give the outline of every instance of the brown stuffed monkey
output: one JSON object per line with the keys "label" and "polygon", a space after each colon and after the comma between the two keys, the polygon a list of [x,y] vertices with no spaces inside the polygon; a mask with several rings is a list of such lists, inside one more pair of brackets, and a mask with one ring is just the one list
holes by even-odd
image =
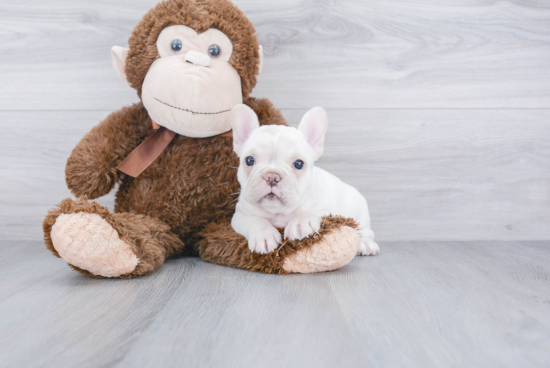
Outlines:
{"label": "brown stuffed monkey", "polygon": [[[262,51],[252,25],[239,9],[227,0],[165,0],[149,11],[135,28],[129,40],[129,49],[114,47],[112,51],[115,68],[120,76],[138,92],[141,102],[114,112],[85,136],[71,153],[66,166],[66,183],[78,200],[66,199],[49,212],[44,222],[46,247],[75,269],[89,276],[128,278],[146,274],[160,267],[168,257],[175,255],[199,255],[204,261],[255,271],[278,274],[329,271],[345,266],[356,254],[359,240],[353,220],[332,216],[324,218],[319,233],[300,241],[286,241],[274,252],[267,254],[252,253],[243,237],[234,232],[230,224],[239,190],[236,174],[239,161],[233,151],[230,133],[230,111],[236,104],[245,103],[257,113],[261,124],[287,124],[282,115],[268,100],[249,97],[262,67]],[[119,183],[114,213],[96,203],[87,201],[109,193]]]}

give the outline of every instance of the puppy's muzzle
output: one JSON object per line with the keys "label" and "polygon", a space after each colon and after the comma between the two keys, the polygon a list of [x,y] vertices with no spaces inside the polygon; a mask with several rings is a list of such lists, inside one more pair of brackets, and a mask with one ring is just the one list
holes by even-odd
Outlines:
{"label": "puppy's muzzle", "polygon": [[264,175],[263,178],[270,187],[275,187],[281,180],[282,179],[280,175],[276,173],[268,173]]}

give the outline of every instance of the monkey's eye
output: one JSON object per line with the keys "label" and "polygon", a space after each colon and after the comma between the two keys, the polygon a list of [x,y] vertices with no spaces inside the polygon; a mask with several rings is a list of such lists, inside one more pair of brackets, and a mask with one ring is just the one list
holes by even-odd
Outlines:
{"label": "monkey's eye", "polygon": [[214,44],[212,45],[210,45],[208,49],[208,52],[211,57],[216,58],[220,56],[221,54],[221,49],[218,45]]}
{"label": "monkey's eye", "polygon": [[298,169],[296,170],[301,170],[304,166],[304,162],[301,160],[296,160],[293,164],[294,168]]}
{"label": "monkey's eye", "polygon": [[245,161],[247,166],[253,166],[255,163],[255,159],[251,156],[247,156],[249,157],[246,157]]}
{"label": "monkey's eye", "polygon": [[182,40],[176,39],[172,41],[171,45],[171,49],[175,52],[177,53],[182,50],[183,46]]}

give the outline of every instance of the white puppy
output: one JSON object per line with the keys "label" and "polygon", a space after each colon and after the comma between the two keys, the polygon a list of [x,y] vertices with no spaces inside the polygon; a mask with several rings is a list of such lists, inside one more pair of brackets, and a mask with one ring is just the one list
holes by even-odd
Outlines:
{"label": "white puppy", "polygon": [[314,162],[320,157],[323,152],[325,134],[327,129],[327,116],[324,110],[318,107],[307,112],[299,125],[298,129],[292,127],[271,125],[259,127],[258,119],[254,111],[245,105],[237,105],[232,111],[232,122],[234,149],[239,157],[238,179],[241,189],[235,214],[232,219],[232,226],[236,232],[247,238],[249,247],[253,252],[268,253],[276,249],[282,241],[280,233],[276,228],[285,228],[284,237],[291,240],[302,239],[319,231],[322,216],[332,214],[355,219],[359,226],[360,242],[358,250],[359,255],[374,255],[379,253],[379,247],[374,241],[374,234],[370,227],[370,219],[367,202],[360,192],[324,170],[314,166]]}

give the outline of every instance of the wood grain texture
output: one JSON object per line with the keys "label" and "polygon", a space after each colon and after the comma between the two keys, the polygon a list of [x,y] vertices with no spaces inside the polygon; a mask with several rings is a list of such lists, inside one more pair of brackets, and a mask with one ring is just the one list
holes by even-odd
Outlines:
{"label": "wood grain texture", "polygon": [[[548,363],[550,348],[548,297],[550,289],[547,259],[550,253],[547,242],[533,247],[520,243],[424,243],[416,242],[407,246],[390,244],[386,246],[390,254],[384,254],[388,259],[377,259],[371,267],[362,267],[357,259],[345,273],[335,274],[330,283],[343,313],[362,351],[368,352],[369,363],[374,366],[405,366],[474,367],[541,367]],[[383,365],[376,364],[382,360],[386,361]]]}
{"label": "wood grain texture", "polygon": [[[120,367],[336,367],[545,367],[550,359],[550,311],[548,307],[550,291],[550,250],[548,242],[392,242],[383,244],[381,256],[358,257],[341,270],[324,274],[280,276],[259,274],[208,264],[196,259],[183,258],[171,260],[157,272],[134,280],[107,280],[89,279],[69,269],[62,261],[45,254],[45,249],[36,252],[64,267],[52,275],[44,269],[34,271],[38,277],[35,283],[0,301],[0,366],[67,367],[115,366]],[[19,243],[21,253],[31,252],[43,245],[38,242]],[[17,282],[21,275],[8,273],[6,283]],[[10,259],[0,258],[0,270],[9,266]],[[21,268],[30,266],[33,260],[20,261]]]}
{"label": "wood grain texture", "polygon": [[[159,311],[163,309],[177,287],[181,284],[192,271],[198,260],[191,258],[170,261],[151,278],[128,280],[91,279],[78,274],[70,269],[63,260],[53,258],[51,254],[40,251],[43,260],[54,259],[64,268],[55,274],[39,273],[41,280],[0,302],[0,331],[2,331],[0,353],[0,366],[5,367],[103,367],[112,366],[123,357],[136,339],[156,317]],[[13,274],[7,279],[19,283],[19,274]],[[36,242],[24,244],[34,248],[44,246]],[[26,272],[31,273],[37,271],[29,267]],[[21,266],[33,265],[22,261]]]}
{"label": "wood grain texture", "polygon": [[[181,367],[261,367],[284,366],[307,367],[356,367],[364,365],[364,359],[339,309],[337,301],[325,277],[318,278],[299,275],[284,277],[275,277],[207,264],[200,262],[192,279],[174,295],[171,305],[158,315],[158,321],[147,330],[148,338],[139,341],[121,363],[120,367],[151,366],[170,366],[177,362]],[[163,340],[163,345],[149,344],[156,340]],[[168,325],[162,321],[172,321]]]}
{"label": "wood grain texture", "polygon": [[62,270],[66,270],[66,263],[50,255],[52,254],[47,250],[42,242],[2,241],[0,245],[0,278],[0,302],[7,298],[16,294],[38,283],[44,279]]}
{"label": "wood grain texture", "polygon": [[[281,108],[302,108],[317,105],[333,108],[510,108],[546,108],[550,106],[550,5],[542,1],[505,1],[465,0],[450,2],[416,1],[413,5],[405,0],[386,2],[374,0],[287,0],[281,1],[235,0],[255,25],[266,55],[265,67],[254,95],[270,97]],[[51,110],[114,109],[137,100],[135,93],[117,78],[110,61],[110,48],[114,45],[125,45],[133,27],[156,0],[121,0],[117,1],[61,0],[38,2],[3,0],[0,8],[0,110]]]}
{"label": "wood grain texture", "polygon": [[[330,122],[325,151],[318,164],[360,190],[369,202],[373,228],[378,240],[544,240],[550,238],[550,133],[550,110],[359,110],[337,109],[328,111]],[[41,223],[47,211],[70,194],[64,182],[65,162],[73,147],[88,130],[106,116],[108,112],[0,112],[0,119],[8,123],[0,140],[0,233],[5,239],[37,240],[42,238]],[[283,110],[290,124],[297,124],[305,110]],[[112,208],[114,190],[110,195],[98,201]]]}

